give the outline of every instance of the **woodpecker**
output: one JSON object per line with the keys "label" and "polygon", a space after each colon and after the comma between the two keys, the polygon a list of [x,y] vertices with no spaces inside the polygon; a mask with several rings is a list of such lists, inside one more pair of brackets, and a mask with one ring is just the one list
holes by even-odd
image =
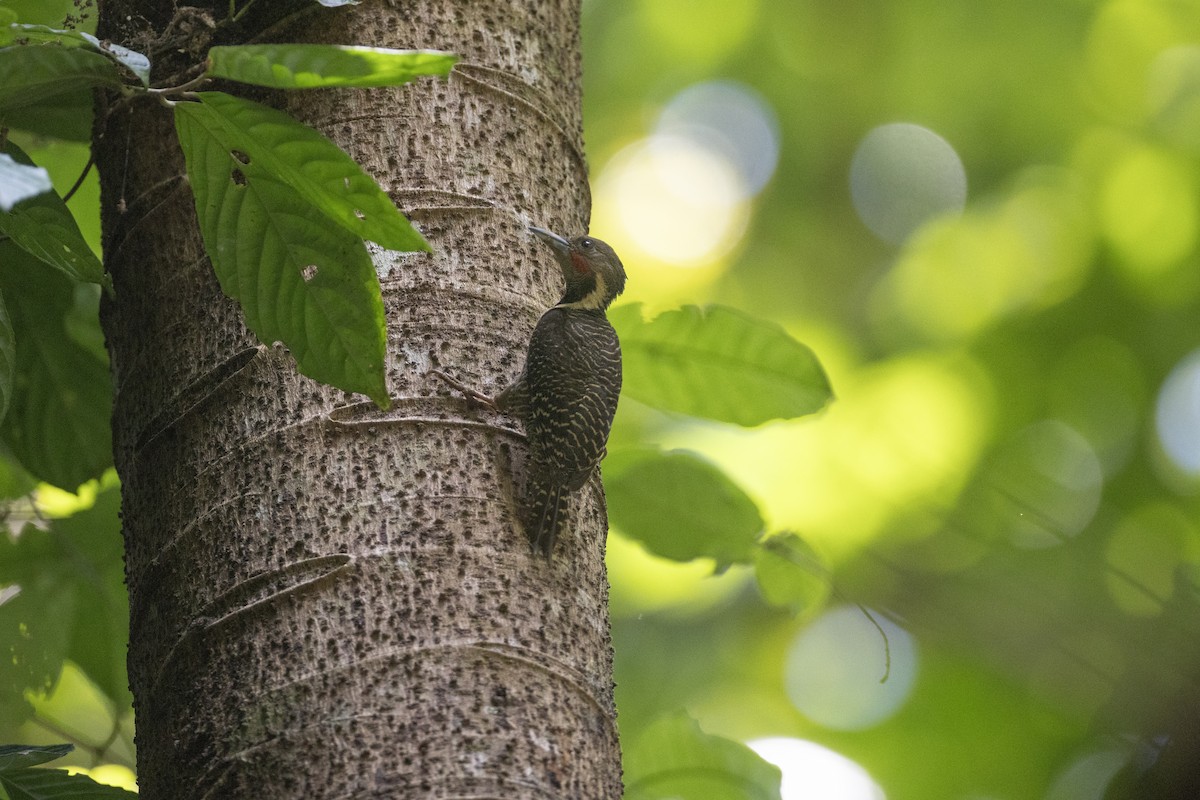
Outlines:
{"label": "woodpecker", "polygon": [[566,284],[561,300],[541,316],[530,338],[525,365],[517,380],[493,398],[469,388],[437,370],[434,374],[476,402],[518,417],[524,422],[529,448],[529,469],[522,514],[532,547],[548,557],[567,517],[566,500],[586,483],[606,453],[606,445],[623,381],[619,338],[606,317],[606,309],[623,290],[627,278],[621,261],[609,245],[587,234],[569,240],[548,230],[532,226],[528,229],[551,249]]}

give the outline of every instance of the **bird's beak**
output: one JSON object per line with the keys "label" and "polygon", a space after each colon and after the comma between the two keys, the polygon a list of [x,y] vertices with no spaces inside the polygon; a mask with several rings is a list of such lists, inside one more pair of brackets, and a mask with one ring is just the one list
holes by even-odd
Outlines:
{"label": "bird's beak", "polygon": [[543,241],[553,250],[560,261],[568,262],[570,244],[567,239],[546,229],[534,226],[529,226],[529,231]]}

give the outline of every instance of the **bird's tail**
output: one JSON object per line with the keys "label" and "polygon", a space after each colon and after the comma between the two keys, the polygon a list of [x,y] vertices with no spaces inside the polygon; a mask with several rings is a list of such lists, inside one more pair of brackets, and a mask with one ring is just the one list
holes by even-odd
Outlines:
{"label": "bird's tail", "polygon": [[533,478],[527,496],[526,529],[531,544],[535,551],[539,551],[546,557],[550,556],[562,524],[566,521],[566,493],[562,484]]}

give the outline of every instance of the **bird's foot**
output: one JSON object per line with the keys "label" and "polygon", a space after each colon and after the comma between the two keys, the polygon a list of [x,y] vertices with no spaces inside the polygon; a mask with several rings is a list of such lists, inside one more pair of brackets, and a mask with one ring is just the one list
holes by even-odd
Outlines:
{"label": "bird's foot", "polygon": [[426,373],[435,376],[439,378],[453,389],[459,392],[472,401],[497,411],[499,410],[497,403],[495,399],[463,384],[440,370],[433,369]]}

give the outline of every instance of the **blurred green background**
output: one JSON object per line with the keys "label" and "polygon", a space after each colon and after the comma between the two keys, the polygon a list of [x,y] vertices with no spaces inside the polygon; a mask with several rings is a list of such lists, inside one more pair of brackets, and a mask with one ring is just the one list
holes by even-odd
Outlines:
{"label": "blurred green background", "polygon": [[[614,244],[629,269],[628,298],[662,310],[683,303],[723,302],[777,320],[817,351],[838,397],[823,415],[748,430],[658,415],[625,400],[614,440],[644,439],[703,452],[756,499],[771,530],[796,530],[830,570],[832,593],[797,618],[764,606],[745,567],[711,578],[711,565],[678,565],[648,555],[617,532],[609,538],[620,720],[625,741],[656,715],[683,706],[710,732],[750,742],[785,769],[784,798],[1096,800],[1179,756],[1200,772],[1200,636],[1197,597],[1200,556],[1200,261],[1197,250],[1200,150],[1200,3],[1195,2],[756,0],[584,2],[585,128],[594,186],[593,232]],[[856,604],[866,606],[888,631],[892,669],[884,684],[884,641]]]}
{"label": "blurred green background", "polygon": [[[594,190],[593,233],[615,245],[630,272],[627,298],[654,310],[719,301],[777,321],[814,349],[828,370],[838,399],[821,415],[749,430],[661,414],[624,399],[611,447],[650,445],[697,451],[720,466],[756,501],[771,533],[794,531],[812,548],[812,579],[795,614],[764,602],[748,567],[662,560],[616,530],[609,543],[620,723],[626,747],[655,718],[685,708],[707,732],[747,742],[784,769],[784,800],[1098,800],[1200,758],[1200,257],[1200,2],[1155,0],[966,2],[829,0],[584,0],[586,136]],[[55,692],[0,711],[0,741],[85,743],[74,760],[129,779],[132,721],[119,658],[125,633],[112,479],[76,497],[41,488],[38,513],[18,503],[9,509],[10,524],[87,509],[51,526],[57,537],[0,539],[0,557],[20,560],[22,592],[0,588],[0,623],[17,625],[18,642],[38,647],[42,673],[13,675],[2,691],[41,680]],[[85,145],[23,143],[64,192],[87,159]],[[99,242],[94,177],[70,203],[85,233]],[[56,3],[9,2],[28,21],[62,22]],[[6,497],[28,490],[20,475],[0,475]],[[659,524],[688,536],[669,512]]]}

